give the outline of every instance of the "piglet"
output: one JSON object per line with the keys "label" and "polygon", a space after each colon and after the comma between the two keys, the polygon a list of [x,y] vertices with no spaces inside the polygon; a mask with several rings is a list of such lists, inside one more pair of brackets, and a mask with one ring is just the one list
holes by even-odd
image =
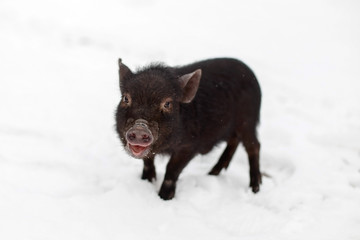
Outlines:
{"label": "piglet", "polygon": [[171,156],[167,166],[165,176],[158,195],[165,200],[172,199],[175,195],[176,183],[181,172],[195,155],[208,153],[219,143],[225,141],[227,145],[219,160],[211,170],[209,175],[218,175],[222,170],[227,168],[239,144],[242,143],[247,153],[250,167],[250,187],[254,193],[258,193],[261,182],[261,176],[259,168],[259,155],[260,145],[257,135],[257,130],[261,101],[261,92],[259,84],[253,72],[241,61],[229,58],[219,58],[202,61],[179,67],[171,67],[161,64],[152,64],[134,73],[119,59],[119,70],[121,99],[116,112],[116,130],[127,152],[134,158],[142,159],[144,163],[142,178],[151,181],[156,178],[154,159],[157,154],[167,154]]}

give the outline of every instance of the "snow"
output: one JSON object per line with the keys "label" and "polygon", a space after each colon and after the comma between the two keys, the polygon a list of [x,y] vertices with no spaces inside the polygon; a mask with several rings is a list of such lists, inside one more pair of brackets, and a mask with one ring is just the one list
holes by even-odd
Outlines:
{"label": "snow", "polygon": [[[59,239],[246,239],[250,240],[267,239],[360,239],[360,80],[360,4],[356,1],[228,1],[102,0],[45,1],[1,0],[0,8],[0,239],[54,240]],[[154,61],[161,61],[171,65],[180,65],[203,59],[223,56],[240,58],[255,71],[262,87],[263,98],[259,136],[262,144],[261,167],[264,177],[260,192],[255,195],[249,190],[248,164],[244,150],[239,148],[228,170],[217,177],[205,175],[217,161],[225,145],[221,144],[208,155],[196,157],[183,172],[179,180],[175,200],[163,201],[157,196],[167,161],[167,157],[157,157],[156,162],[158,180],[152,184],[141,180],[142,162],[127,156],[114,130],[114,110],[120,98],[117,71],[117,60],[120,56],[132,70]]]}

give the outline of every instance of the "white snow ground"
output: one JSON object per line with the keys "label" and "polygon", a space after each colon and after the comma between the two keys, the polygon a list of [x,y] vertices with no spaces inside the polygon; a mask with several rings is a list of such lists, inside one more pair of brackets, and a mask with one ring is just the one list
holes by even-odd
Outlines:
{"label": "white snow ground", "polygon": [[[0,0],[0,239],[8,240],[103,239],[274,239],[278,240],[301,239],[360,239],[360,4],[356,0],[314,1],[234,1],[96,0],[47,1]],[[259,79],[263,93],[262,120],[259,133],[262,144],[261,167],[265,175],[260,193],[254,196],[248,188],[248,165],[244,151],[239,149],[229,169],[218,177],[206,176],[225,146],[220,144],[211,154],[195,158],[180,177],[175,200],[161,201],[157,195],[167,161],[166,157],[157,159],[158,181],[153,184],[140,180],[142,165],[141,161],[130,158],[123,150],[113,128],[114,123],[113,114],[119,98],[116,58],[121,57],[125,63],[133,69],[153,61],[162,61],[172,65],[179,65],[206,58],[225,56],[240,58],[252,67]]]}

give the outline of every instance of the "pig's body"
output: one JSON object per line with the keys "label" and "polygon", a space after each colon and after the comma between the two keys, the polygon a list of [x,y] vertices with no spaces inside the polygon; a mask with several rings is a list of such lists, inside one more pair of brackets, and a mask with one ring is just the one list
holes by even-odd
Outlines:
{"label": "pig's body", "polygon": [[[124,65],[120,64],[120,79],[122,76],[121,69],[123,65],[123,74],[122,93],[131,97],[132,101],[130,105],[120,104],[117,113],[117,127],[120,137],[130,153],[135,157],[140,156],[144,159],[144,168],[142,178],[152,180],[155,176],[154,156],[158,153],[167,153],[171,155],[167,168],[164,181],[158,195],[164,199],[171,199],[175,193],[176,182],[182,170],[196,154],[207,154],[218,142],[227,141],[227,147],[217,163],[209,173],[217,176],[223,168],[227,168],[234,153],[239,143],[243,143],[248,154],[250,166],[250,182],[253,192],[258,192],[261,181],[259,166],[259,152],[260,144],[256,136],[256,128],[259,121],[259,115],[261,99],[260,87],[252,71],[243,63],[234,59],[212,59],[176,68],[157,66],[147,68],[135,74],[125,75],[125,71],[131,71]],[[130,144],[138,135],[145,136],[150,135],[151,144],[144,143],[145,150],[136,147],[138,143]],[[171,99],[171,111],[164,107],[164,99]],[[160,104],[160,114],[149,108]],[[136,119],[145,124],[143,128],[138,124],[134,123]],[[182,79],[186,79],[185,85],[177,83]],[[148,84],[144,90],[139,87]],[[187,99],[187,95],[197,94]],[[138,87],[138,91],[132,90]]]}
{"label": "pig's body", "polygon": [[253,132],[259,120],[259,115],[261,96],[259,85],[254,75],[250,69],[240,61],[232,59],[217,59],[200,62],[183,67],[175,68],[175,72],[180,75],[195,71],[197,69],[202,69],[202,74],[200,84],[196,95],[193,101],[188,104],[180,104],[180,114],[183,126],[183,134],[182,138],[184,143],[192,143],[198,153],[205,154],[209,152],[215,145],[221,141],[227,141],[235,135],[240,139],[244,130],[249,129],[250,126],[244,126],[244,124],[250,124]]}

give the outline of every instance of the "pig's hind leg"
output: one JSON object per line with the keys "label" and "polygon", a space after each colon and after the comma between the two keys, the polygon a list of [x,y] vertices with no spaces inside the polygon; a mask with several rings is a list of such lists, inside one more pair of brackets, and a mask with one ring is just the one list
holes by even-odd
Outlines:
{"label": "pig's hind leg", "polygon": [[256,127],[252,127],[254,128],[247,128],[243,135],[243,144],[248,155],[248,157],[250,168],[250,188],[251,186],[253,192],[256,193],[260,190],[260,185],[262,181],[261,176],[259,164],[259,160],[260,144],[256,136]]}
{"label": "pig's hind leg", "polygon": [[144,180],[148,180],[148,181],[152,182],[153,179],[156,179],[156,174],[154,162],[154,156],[150,156],[152,157],[147,157],[143,159],[144,163],[144,166],[142,176],[141,178]]}
{"label": "pig's hind leg", "polygon": [[209,173],[209,175],[218,175],[221,171],[223,168],[227,169],[232,158],[236,150],[239,143],[239,139],[236,137],[231,137],[227,142],[227,146],[224,151],[220,158],[216,164]]}

